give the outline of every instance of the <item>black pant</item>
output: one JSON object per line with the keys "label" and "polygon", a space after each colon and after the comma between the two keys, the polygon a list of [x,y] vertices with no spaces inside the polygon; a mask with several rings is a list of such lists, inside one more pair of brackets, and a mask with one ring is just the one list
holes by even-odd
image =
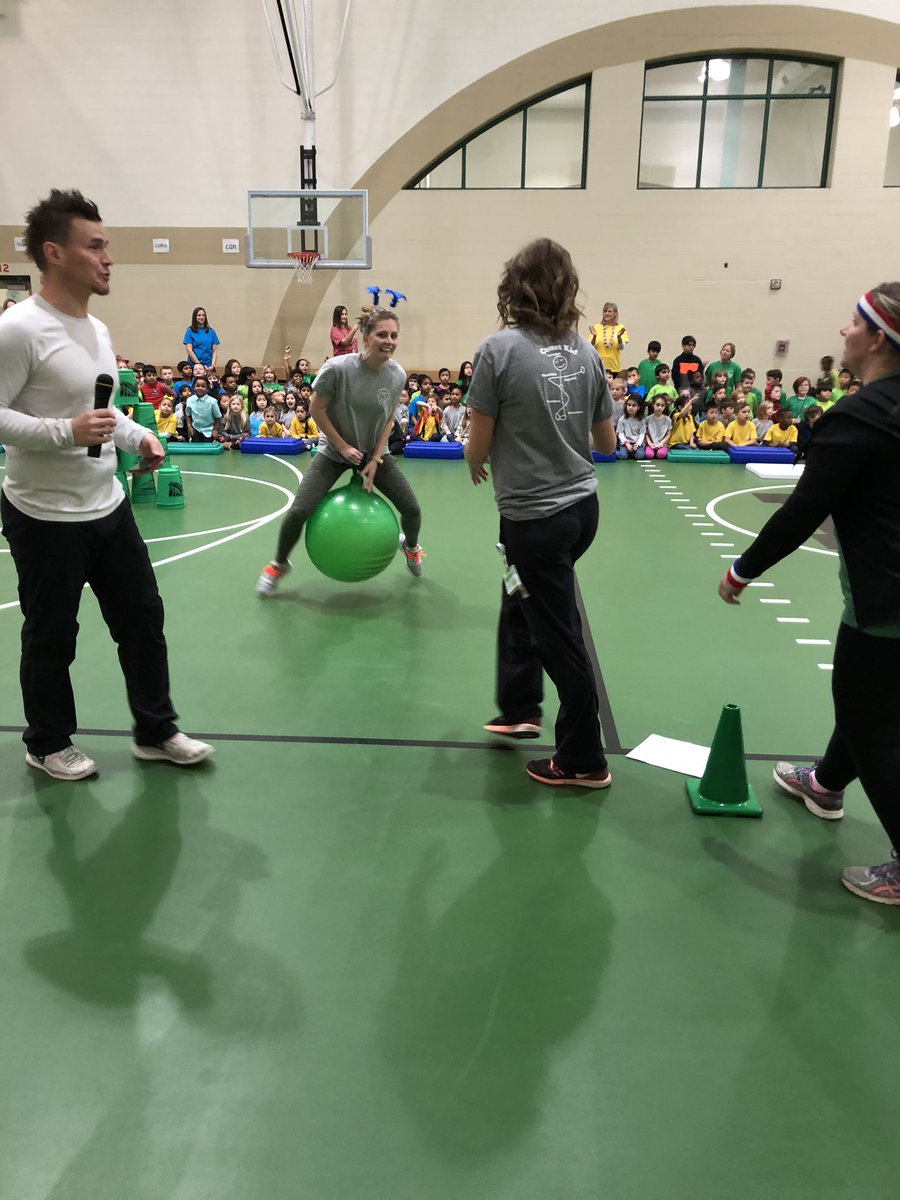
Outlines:
{"label": "black pant", "polygon": [[517,521],[500,516],[500,540],[506,548],[508,563],[516,567],[530,596],[508,595],[503,588],[498,634],[497,701],[501,715],[514,722],[540,715],[543,695],[543,669],[557,688],[560,704],[555,731],[557,764],[568,770],[586,773],[606,768],[607,762],[602,748],[595,675],[585,647],[576,599],[574,565],[592,543],[598,523],[598,503],[596,493],[547,518]]}
{"label": "black pant", "polygon": [[832,688],[835,712],[835,727],[824,756],[816,770],[816,779],[824,788],[839,791],[858,778],[893,847],[900,851],[900,639],[874,637],[842,623],[836,641],[833,667]]}
{"label": "black pant", "polygon": [[78,725],[69,669],[76,655],[77,616],[84,584],[91,586],[117,648],[134,722],[134,739],[141,744],[157,744],[177,732],[169,691],[167,648],[163,632],[164,610],[147,550],[138,531],[127,499],[110,515],[97,520],[78,522],[41,521],[23,514],[3,494],[0,500],[3,527],[18,574],[18,590],[23,616],[20,680],[27,726],[22,738],[31,754],[43,756],[68,747]]}

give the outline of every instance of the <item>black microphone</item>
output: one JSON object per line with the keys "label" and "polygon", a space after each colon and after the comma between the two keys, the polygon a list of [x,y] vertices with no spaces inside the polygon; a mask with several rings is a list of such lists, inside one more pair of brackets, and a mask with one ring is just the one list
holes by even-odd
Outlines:
{"label": "black microphone", "polygon": [[[108,374],[104,373],[97,376],[95,384],[94,403],[93,407],[95,411],[107,408],[114,385],[112,377]],[[98,443],[88,447],[87,453],[89,457],[95,458],[100,456],[102,445]]]}

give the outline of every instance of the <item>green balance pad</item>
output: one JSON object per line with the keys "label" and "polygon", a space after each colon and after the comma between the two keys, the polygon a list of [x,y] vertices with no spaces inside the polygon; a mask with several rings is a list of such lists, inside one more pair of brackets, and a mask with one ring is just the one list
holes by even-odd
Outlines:
{"label": "green balance pad", "polygon": [[674,449],[670,451],[665,461],[672,462],[712,463],[721,464],[729,464],[731,461],[727,452],[714,450],[709,451],[689,449]]}

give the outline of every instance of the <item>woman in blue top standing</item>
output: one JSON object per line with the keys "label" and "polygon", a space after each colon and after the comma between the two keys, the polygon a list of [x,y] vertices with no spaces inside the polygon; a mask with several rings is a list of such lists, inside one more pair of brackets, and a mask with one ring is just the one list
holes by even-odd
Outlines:
{"label": "woman in blue top standing", "polygon": [[216,363],[217,348],[220,342],[215,330],[209,326],[206,310],[202,307],[198,307],[193,310],[190,327],[185,331],[183,343],[188,359],[192,364],[199,363],[208,368],[214,368]]}

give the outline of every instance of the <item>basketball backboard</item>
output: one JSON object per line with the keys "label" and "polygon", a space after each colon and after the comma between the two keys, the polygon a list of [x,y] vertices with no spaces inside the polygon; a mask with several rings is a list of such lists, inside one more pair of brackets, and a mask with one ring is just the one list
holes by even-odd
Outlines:
{"label": "basketball backboard", "polygon": [[300,191],[249,191],[248,198],[247,266],[254,268],[294,268],[289,253],[301,251],[317,251],[320,257],[316,265],[318,269],[370,269],[372,265],[372,249],[368,229],[368,193],[364,190],[329,191],[325,190]]}

